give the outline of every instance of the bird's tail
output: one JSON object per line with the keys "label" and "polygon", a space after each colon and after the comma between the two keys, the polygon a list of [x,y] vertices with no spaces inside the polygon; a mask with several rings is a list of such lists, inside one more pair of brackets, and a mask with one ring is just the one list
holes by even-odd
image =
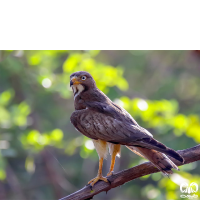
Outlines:
{"label": "bird's tail", "polygon": [[174,158],[182,163],[184,163],[184,158],[178,153],[174,150],[166,146],[160,142],[156,140],[153,138],[145,138],[141,140],[138,146],[143,147],[149,149],[153,149],[159,152],[161,152],[165,154],[166,155],[170,156]]}
{"label": "bird's tail", "polygon": [[177,170],[179,170],[178,168],[165,154],[152,149],[147,149],[147,148],[131,146],[125,146],[133,152],[142,157],[147,159],[153,163],[155,167],[157,167],[164,175],[168,175],[173,173],[173,171],[171,169],[173,168]]}

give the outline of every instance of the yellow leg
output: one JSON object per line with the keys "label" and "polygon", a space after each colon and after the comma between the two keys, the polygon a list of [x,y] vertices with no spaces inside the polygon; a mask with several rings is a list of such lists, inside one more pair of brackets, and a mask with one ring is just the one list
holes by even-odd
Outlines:
{"label": "yellow leg", "polygon": [[102,174],[103,160],[103,158],[100,158],[99,161],[99,168],[98,172],[97,177],[96,177],[88,182],[88,184],[89,184],[93,187],[95,183],[99,181],[100,180],[107,182],[108,182],[107,178],[103,177]]}
{"label": "yellow leg", "polygon": [[121,145],[117,144],[109,144],[109,149],[111,156],[111,163],[109,173],[106,175],[108,176],[112,175],[114,170],[115,160],[117,154],[121,155],[120,154],[120,151]]}
{"label": "yellow leg", "polygon": [[109,173],[106,175],[109,176],[113,174],[115,162],[116,154],[112,154],[111,157],[111,163]]}

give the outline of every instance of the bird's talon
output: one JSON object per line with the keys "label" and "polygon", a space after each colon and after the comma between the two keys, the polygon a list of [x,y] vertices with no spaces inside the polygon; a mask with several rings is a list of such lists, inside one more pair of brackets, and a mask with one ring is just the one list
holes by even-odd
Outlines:
{"label": "bird's talon", "polygon": [[94,189],[93,188],[89,183],[90,190]]}
{"label": "bird's talon", "polygon": [[111,185],[111,181],[108,179],[107,179],[110,185]]}
{"label": "bird's talon", "polygon": [[88,183],[88,185],[89,183],[92,188],[95,184],[96,183],[100,180],[101,180],[105,182],[109,182],[108,179],[102,176],[97,176],[97,177],[89,181]]}

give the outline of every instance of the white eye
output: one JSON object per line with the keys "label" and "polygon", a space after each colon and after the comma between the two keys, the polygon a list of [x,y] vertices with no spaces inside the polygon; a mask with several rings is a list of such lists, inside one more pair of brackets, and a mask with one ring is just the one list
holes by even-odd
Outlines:
{"label": "white eye", "polygon": [[82,80],[86,80],[86,76],[82,76],[81,78]]}

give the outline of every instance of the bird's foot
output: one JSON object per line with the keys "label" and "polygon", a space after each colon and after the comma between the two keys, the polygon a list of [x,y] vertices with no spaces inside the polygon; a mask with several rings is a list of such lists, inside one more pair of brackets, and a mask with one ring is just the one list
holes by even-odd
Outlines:
{"label": "bird's foot", "polygon": [[88,182],[88,184],[89,184],[93,187],[95,183],[99,181],[100,180],[105,181],[103,182],[108,182],[107,178],[106,178],[102,176],[98,176]]}
{"label": "bird's foot", "polygon": [[106,175],[109,176],[113,175],[113,172],[115,171],[111,171]]}

